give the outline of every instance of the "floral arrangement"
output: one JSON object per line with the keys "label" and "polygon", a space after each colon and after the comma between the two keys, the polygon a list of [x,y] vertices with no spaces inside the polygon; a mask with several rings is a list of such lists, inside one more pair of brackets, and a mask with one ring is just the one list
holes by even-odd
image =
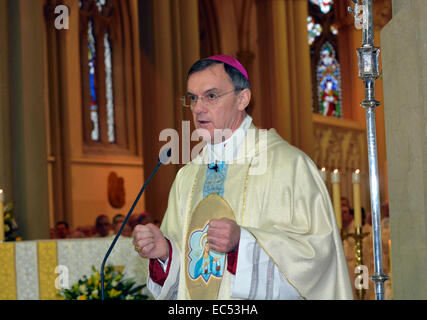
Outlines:
{"label": "floral arrangement", "polygon": [[[112,266],[107,266],[104,273],[104,299],[125,300],[147,300],[149,297],[141,293],[141,291],[146,285],[136,286],[135,280],[129,279],[124,279],[124,274]],[[63,300],[101,300],[101,277],[99,271],[92,265],[93,274],[89,278],[85,275],[69,289],[62,289],[58,295]]]}
{"label": "floral arrangement", "polygon": [[18,226],[15,219],[14,214],[14,207],[13,202],[9,202],[4,208],[4,223],[5,237],[5,241],[21,241],[22,239],[18,234]]}

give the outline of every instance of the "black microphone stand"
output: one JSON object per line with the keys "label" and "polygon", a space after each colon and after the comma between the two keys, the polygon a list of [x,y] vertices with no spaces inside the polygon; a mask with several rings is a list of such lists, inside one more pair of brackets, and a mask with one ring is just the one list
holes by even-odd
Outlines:
{"label": "black microphone stand", "polygon": [[[144,184],[136,198],[126,217],[119,230],[108,250],[103,260],[100,273],[101,277],[101,300],[104,300],[104,271],[106,262],[113,248],[126,224],[139,200],[147,185],[150,181],[161,165],[165,163],[170,158],[171,154],[171,150],[170,148],[166,150],[166,153],[162,153],[156,166],[151,174]],[[167,157],[165,160],[165,156]]]}

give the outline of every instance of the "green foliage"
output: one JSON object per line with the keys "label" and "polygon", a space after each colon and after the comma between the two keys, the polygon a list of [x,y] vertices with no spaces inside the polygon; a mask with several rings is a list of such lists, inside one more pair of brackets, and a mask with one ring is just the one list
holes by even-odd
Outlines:
{"label": "green foliage", "polygon": [[[104,299],[106,300],[110,299],[117,300],[147,300],[149,297],[141,293],[141,291],[146,285],[136,286],[135,280],[129,279],[124,279],[124,274],[112,266],[107,266],[104,273]],[[93,265],[92,267],[93,274],[89,277],[85,275],[69,289],[62,289],[58,296],[65,300],[101,300],[101,277],[99,272]]]}
{"label": "green foliage", "polygon": [[19,236],[18,231],[18,226],[15,219],[14,214],[14,206],[13,202],[9,202],[4,208],[4,223],[5,237],[5,241],[20,241],[23,239]]}

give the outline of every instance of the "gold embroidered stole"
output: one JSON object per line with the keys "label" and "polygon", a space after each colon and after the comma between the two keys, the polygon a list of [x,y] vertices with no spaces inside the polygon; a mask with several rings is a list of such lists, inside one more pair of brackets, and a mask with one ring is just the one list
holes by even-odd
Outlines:
{"label": "gold embroidered stole", "polygon": [[226,254],[217,252],[210,250],[207,241],[207,231],[209,227],[209,220],[216,219],[227,218],[241,223],[242,213],[236,215],[231,206],[243,212],[245,197],[249,165],[237,166],[232,165],[228,168],[230,177],[226,181],[225,199],[217,194],[210,194],[202,200],[202,190],[204,183],[204,175],[205,169],[201,168],[196,175],[191,197],[193,205],[189,204],[193,209],[189,217],[185,245],[185,276],[187,289],[191,299],[201,299],[212,300],[217,299],[223,275],[227,267],[227,263]]}
{"label": "gold embroidered stole", "polygon": [[217,194],[212,194],[200,201],[193,213],[192,218],[188,230],[185,260],[186,270],[186,283],[191,299],[205,299],[212,300],[217,298],[223,274],[226,267],[226,254],[217,252],[210,249],[207,240],[207,232],[209,225],[209,220],[214,219],[227,218],[235,221],[235,217],[233,211],[227,202]]}

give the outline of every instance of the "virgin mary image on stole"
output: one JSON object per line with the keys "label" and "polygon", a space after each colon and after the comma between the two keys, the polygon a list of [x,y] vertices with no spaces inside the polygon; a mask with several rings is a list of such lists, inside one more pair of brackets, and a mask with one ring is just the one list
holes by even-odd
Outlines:
{"label": "virgin mary image on stole", "polygon": [[192,280],[202,279],[207,285],[211,277],[220,278],[222,277],[225,263],[225,254],[214,252],[216,251],[211,250],[207,238],[207,232],[209,225],[208,222],[203,229],[199,229],[192,232],[189,238],[189,256],[190,260],[188,270],[189,275]]}

